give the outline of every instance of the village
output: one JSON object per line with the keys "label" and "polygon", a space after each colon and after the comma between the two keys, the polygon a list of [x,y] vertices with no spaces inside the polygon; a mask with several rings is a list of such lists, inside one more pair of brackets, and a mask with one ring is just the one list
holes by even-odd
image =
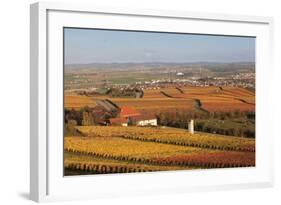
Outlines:
{"label": "village", "polygon": [[148,89],[158,89],[179,86],[177,87],[185,86],[206,87],[213,86],[217,86],[237,87],[255,89],[255,73],[251,72],[242,73],[238,73],[233,75],[216,77],[211,77],[207,76],[205,77],[185,76],[185,73],[181,72],[176,72],[173,78],[155,79],[148,81],[140,81],[130,85],[128,84],[114,85],[114,86],[122,89],[132,87],[136,87],[143,90]]}
{"label": "village", "polygon": [[80,86],[83,83],[80,78],[78,73],[76,78],[80,80],[76,83],[75,77],[72,81],[69,81],[66,87],[66,92],[74,92],[80,94],[90,93],[99,94],[99,90],[104,90],[117,89],[121,90],[136,89],[140,91],[151,90],[158,90],[163,88],[180,87],[192,86],[193,87],[207,87],[214,86],[219,87],[223,86],[228,87],[234,87],[250,89],[255,90],[255,73],[251,71],[244,72],[228,75],[227,74],[220,76],[202,76],[204,75],[194,76],[195,75],[190,76],[183,72],[174,71],[168,78],[158,78],[147,80],[137,81],[133,83],[123,83],[113,84],[108,80],[102,80],[102,83],[98,85],[91,85],[92,80],[85,79],[86,88],[81,87],[77,88],[76,85],[78,82]]}

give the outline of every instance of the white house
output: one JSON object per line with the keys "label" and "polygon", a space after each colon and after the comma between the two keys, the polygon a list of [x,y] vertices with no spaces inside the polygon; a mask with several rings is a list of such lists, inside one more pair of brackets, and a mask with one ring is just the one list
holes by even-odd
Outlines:
{"label": "white house", "polygon": [[132,119],[135,121],[135,122],[137,126],[157,126],[157,120],[155,116],[151,115],[139,115],[141,116],[137,116]]}
{"label": "white house", "polygon": [[184,76],[184,73],[180,72],[176,73],[176,76]]}

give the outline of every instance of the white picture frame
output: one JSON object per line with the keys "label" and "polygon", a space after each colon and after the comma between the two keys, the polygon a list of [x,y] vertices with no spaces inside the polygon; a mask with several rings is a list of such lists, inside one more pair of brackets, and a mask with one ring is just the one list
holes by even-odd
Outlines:
{"label": "white picture frame", "polygon": [[[53,3],[39,2],[31,5],[30,20],[30,63],[31,67],[30,78],[30,114],[31,118],[30,137],[30,199],[38,202],[45,201],[81,199],[85,198],[90,199],[105,197],[184,192],[259,187],[268,187],[273,186],[273,132],[270,128],[270,122],[273,118],[270,111],[272,95],[268,91],[271,85],[270,80],[272,70],[273,18],[265,17],[202,13],[182,11],[165,11],[117,8],[99,8],[94,5],[63,3]],[[134,30],[161,31],[231,35],[257,36],[256,57],[256,100],[257,104],[256,109],[257,114],[256,129],[257,134],[256,141],[256,167],[250,168],[221,169],[148,173],[140,173],[132,174],[68,177],[64,177],[62,173],[63,165],[62,157],[63,143],[62,127],[63,125],[61,115],[63,99],[62,91],[63,67],[62,43],[63,37],[62,33],[63,27],[108,28]]]}

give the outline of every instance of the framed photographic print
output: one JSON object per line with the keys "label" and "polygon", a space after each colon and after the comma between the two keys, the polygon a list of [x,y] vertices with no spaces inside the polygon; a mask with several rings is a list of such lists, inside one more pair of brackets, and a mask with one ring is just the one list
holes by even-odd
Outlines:
{"label": "framed photographic print", "polygon": [[162,11],[114,8],[98,8],[93,5],[79,5],[55,3],[36,3],[31,6],[31,192],[31,199],[37,201],[64,200],[135,195],[140,194],[165,193],[272,186],[273,180],[272,146],[273,142],[273,134],[270,128],[271,113],[266,110],[271,106],[270,81],[272,66],[272,19],[268,17],[259,17],[196,13],[179,11]]}

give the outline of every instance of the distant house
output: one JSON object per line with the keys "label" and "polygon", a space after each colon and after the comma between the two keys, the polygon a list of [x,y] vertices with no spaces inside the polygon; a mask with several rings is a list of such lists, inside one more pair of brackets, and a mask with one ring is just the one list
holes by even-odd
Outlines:
{"label": "distant house", "polygon": [[131,119],[135,122],[135,124],[138,126],[157,126],[157,117],[156,119],[155,115],[139,115],[141,116],[136,116]]}
{"label": "distant house", "polygon": [[95,124],[104,125],[108,125],[110,122],[110,120],[108,119],[116,117],[119,112],[120,112],[120,108],[114,103],[111,101],[107,99],[104,100],[97,100],[96,103],[97,105],[93,108],[91,110],[91,115],[93,119],[93,123]]}
{"label": "distant house", "polygon": [[93,120],[95,124],[106,125],[108,122],[109,124],[109,119],[113,117],[114,115],[113,113],[109,111],[104,107],[100,105],[95,106],[92,110],[92,112]]}
{"label": "distant house", "polygon": [[176,73],[176,76],[184,76],[184,73],[180,72]]}
{"label": "distant house", "polygon": [[156,119],[155,115],[146,115],[142,114],[134,109],[133,107],[125,106],[123,107],[121,107],[119,115],[119,117],[110,119],[110,124],[114,125],[127,126],[131,125],[142,126],[157,126],[157,117]]}

